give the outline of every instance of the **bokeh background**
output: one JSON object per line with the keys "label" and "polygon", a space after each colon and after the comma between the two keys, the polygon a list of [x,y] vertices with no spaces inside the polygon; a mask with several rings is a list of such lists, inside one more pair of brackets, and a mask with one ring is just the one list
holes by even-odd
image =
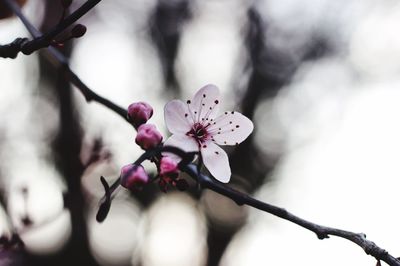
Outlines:
{"label": "bokeh background", "polygon": [[[396,256],[400,256],[399,199],[400,159],[400,4],[393,0],[130,0],[104,0],[79,21],[89,27],[86,35],[61,49],[71,59],[71,67],[93,90],[125,107],[136,101],[146,101],[154,107],[155,113],[151,121],[168,136],[163,120],[163,106],[169,99],[190,97],[201,86],[212,82],[221,88],[224,108],[239,110],[255,122],[255,131],[247,141],[235,148],[228,149],[233,175],[230,186],[285,208],[302,217],[321,224],[361,232]],[[25,245],[0,249],[0,265],[223,265],[375,265],[375,261],[354,244],[337,238],[320,241],[310,232],[265,213],[245,207],[239,207],[229,200],[210,191],[198,191],[194,183],[187,193],[171,190],[164,195],[155,185],[133,194],[121,189],[114,200],[109,217],[101,225],[94,220],[103,191],[99,178],[102,174],[111,182],[118,176],[120,167],[135,160],[142,152],[134,142],[135,132],[128,124],[111,111],[96,103],[86,103],[82,95],[64,80],[61,72],[46,60],[45,52],[29,56],[19,55],[16,60],[0,59],[0,185],[1,190],[0,231],[3,238],[10,238],[13,232],[17,233]],[[63,11],[58,0],[29,0],[23,11],[38,28],[45,32],[57,23]],[[17,18],[0,20],[0,44],[29,35]],[[75,0],[72,10],[83,2]]]}

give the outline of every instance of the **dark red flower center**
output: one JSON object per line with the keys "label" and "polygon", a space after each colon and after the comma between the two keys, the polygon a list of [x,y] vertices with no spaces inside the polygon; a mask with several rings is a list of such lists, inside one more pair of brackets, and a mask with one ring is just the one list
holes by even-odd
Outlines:
{"label": "dark red flower center", "polygon": [[191,130],[186,133],[186,135],[187,135],[194,138],[199,144],[203,143],[207,138],[208,137],[208,133],[206,127],[200,123],[196,123],[192,126]]}

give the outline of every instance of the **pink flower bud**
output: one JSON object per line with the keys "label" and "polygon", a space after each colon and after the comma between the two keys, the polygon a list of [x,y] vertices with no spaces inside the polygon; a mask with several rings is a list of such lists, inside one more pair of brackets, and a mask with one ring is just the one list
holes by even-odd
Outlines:
{"label": "pink flower bud", "polygon": [[130,164],[122,167],[121,172],[121,185],[126,188],[129,189],[134,189],[139,188],[145,184],[149,181],[149,178],[143,167],[140,165],[138,166]]}
{"label": "pink flower bud", "polygon": [[160,163],[160,175],[177,175],[179,172],[178,167],[178,163],[174,160],[171,158],[167,156],[165,156],[161,158]]}
{"label": "pink flower bud", "polygon": [[135,128],[138,128],[140,125],[144,124],[150,119],[153,114],[153,108],[148,104],[144,102],[135,102],[137,103],[132,103],[128,108],[128,117],[129,121],[133,124]]}
{"label": "pink flower bud", "polygon": [[138,145],[143,149],[145,150],[156,147],[156,146],[160,144],[163,138],[161,134],[157,129],[155,125],[151,124],[142,124],[137,130],[137,135],[135,140]]}

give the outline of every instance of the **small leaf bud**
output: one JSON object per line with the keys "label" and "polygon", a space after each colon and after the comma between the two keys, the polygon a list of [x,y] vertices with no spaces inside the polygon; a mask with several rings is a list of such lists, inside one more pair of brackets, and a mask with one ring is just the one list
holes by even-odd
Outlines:
{"label": "small leaf bud", "polygon": [[83,36],[86,32],[87,30],[86,26],[85,26],[81,24],[78,24],[76,25],[72,28],[70,34],[71,32],[71,37],[75,38],[79,38]]}

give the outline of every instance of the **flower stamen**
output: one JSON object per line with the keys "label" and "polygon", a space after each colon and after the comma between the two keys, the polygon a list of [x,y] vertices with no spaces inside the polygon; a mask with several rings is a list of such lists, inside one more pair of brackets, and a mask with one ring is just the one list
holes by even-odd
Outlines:
{"label": "flower stamen", "polygon": [[[209,115],[210,117],[211,113],[216,106],[219,102],[219,100],[215,100],[214,103],[214,105],[209,107],[209,111],[208,109],[206,113],[204,116],[205,120],[209,120]],[[214,119],[210,119],[211,121]]]}
{"label": "flower stamen", "polygon": [[187,103],[188,110],[189,112],[193,123],[196,123],[196,121],[192,110],[190,106],[191,102],[190,100],[187,100],[186,104]]}
{"label": "flower stamen", "polygon": [[204,93],[203,96],[200,101],[199,108],[198,117],[197,121],[201,121],[201,117],[202,109],[204,105],[203,100],[206,96]]}
{"label": "flower stamen", "polygon": [[204,126],[200,123],[196,123],[192,126],[191,130],[186,133],[186,135],[191,137],[195,139],[198,144],[200,145],[206,141],[208,139],[209,133]]}

